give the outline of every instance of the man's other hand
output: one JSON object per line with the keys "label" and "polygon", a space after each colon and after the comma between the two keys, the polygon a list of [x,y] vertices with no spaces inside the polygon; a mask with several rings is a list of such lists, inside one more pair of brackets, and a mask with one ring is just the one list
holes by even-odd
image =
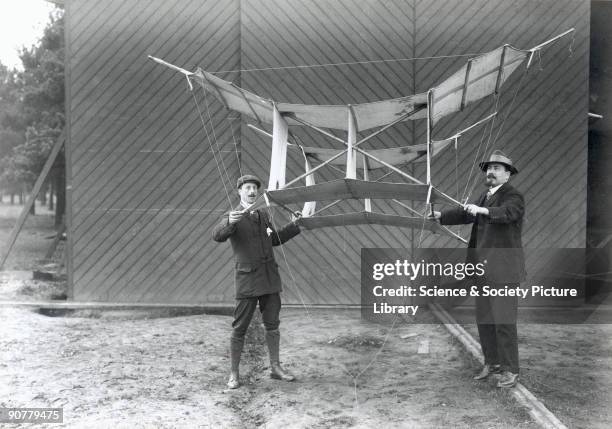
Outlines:
{"label": "man's other hand", "polygon": [[302,217],[302,213],[299,211],[295,211],[297,212],[292,213],[291,217],[291,221],[294,222],[295,222]]}
{"label": "man's other hand", "polygon": [[433,213],[430,212],[428,216],[428,219],[438,221],[441,217],[441,212],[439,211],[433,211]]}

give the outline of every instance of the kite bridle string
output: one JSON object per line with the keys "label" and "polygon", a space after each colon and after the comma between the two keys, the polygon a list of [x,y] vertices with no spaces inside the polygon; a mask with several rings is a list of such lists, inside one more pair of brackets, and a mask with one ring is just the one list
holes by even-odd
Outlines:
{"label": "kite bridle string", "polygon": [[217,148],[217,152],[221,161],[222,166],[227,178],[228,183],[231,186],[232,181],[229,176],[228,170],[223,159],[223,155],[217,137],[216,139],[216,134],[214,124],[210,112],[209,105],[206,93],[203,87],[202,89],[203,95],[205,103],[207,114],[211,128],[213,139]]}
{"label": "kite bridle string", "polygon": [[[344,372],[352,379],[354,388],[355,405],[358,405],[357,384],[359,379],[372,365],[375,362],[387,343],[389,337],[393,331],[397,322],[399,315],[395,313],[391,327],[386,334],[380,347],[364,368],[355,375],[337,360],[337,358],[332,353],[332,358],[342,371]],[[311,323],[314,327],[314,321],[310,312],[299,290],[295,276],[288,261],[283,242],[280,238],[274,216],[269,207],[267,207],[268,214],[278,240],[280,249],[283,256],[284,262],[291,279],[292,284],[301,304],[305,311]],[[422,224],[421,237],[425,224],[425,217],[424,215]],[[303,153],[305,158],[305,153],[302,146],[298,144]],[[343,240],[346,242],[345,234],[343,234]]]}
{"label": "kite bridle string", "polygon": [[[230,128],[234,145],[235,152],[239,170],[240,174],[240,176],[243,176],[243,174],[241,166],[241,162],[240,157],[238,151],[238,145],[235,136],[233,126],[233,122],[232,122],[234,118],[230,118],[228,114],[227,119],[230,125]],[[237,118],[235,119],[239,119],[241,118]]]}
{"label": "kite bridle string", "polygon": [[304,65],[270,67],[232,70],[222,70],[209,73],[213,74],[244,72],[252,72],[271,71],[315,68],[332,67],[356,65],[363,65],[379,63],[398,62],[421,60],[441,59],[477,56],[482,54],[480,53],[469,53],[463,54],[441,56],[419,57],[393,59],[345,62]]}
{"label": "kite bridle string", "polygon": [[[503,118],[491,145],[493,149],[494,148],[500,135],[503,128],[508,117],[511,112],[519,91],[522,88],[524,79],[528,72],[528,68],[526,66],[523,72],[514,92],[511,102],[508,108],[506,113]],[[491,137],[493,129],[493,122],[492,124],[489,137],[485,147],[483,154],[482,162],[486,161],[486,156],[489,144],[491,141]],[[469,193],[466,197],[468,199],[470,198],[473,192],[477,182],[475,180],[471,187]],[[496,108],[498,102],[501,97],[501,93],[497,98],[496,103]],[[467,184],[466,187],[467,190]]]}
{"label": "kite bridle string", "polygon": [[[462,194],[461,201],[467,201],[470,197],[472,192],[471,189],[468,195],[468,189],[470,189],[470,184],[472,181],[474,168],[478,160],[480,153],[481,148],[487,134],[487,127],[490,127],[487,123],[483,129],[481,139],[478,145],[477,150],[472,162],[464,190]],[[494,127],[494,123],[498,115],[496,115],[491,122],[489,133],[483,157],[485,157],[487,148],[492,135],[492,132]],[[493,111],[498,111],[498,108],[500,97],[499,95],[494,95]]]}
{"label": "kite bridle string", "polygon": [[[295,292],[299,299],[301,304],[305,311],[308,319],[310,320],[310,324],[314,326],[314,320],[304,300],[302,295],[299,290],[295,276],[288,261],[286,253],[284,249],[284,245],[278,232],[278,228],[274,219],[274,215],[271,211],[269,207],[266,207],[267,212],[273,227],[277,238],[279,242],[279,247],[283,256],[284,261],[291,279],[292,284]],[[341,365],[337,360],[334,354],[332,354],[332,358],[339,367],[342,370],[354,380],[355,378],[351,371]]]}
{"label": "kite bridle string", "polygon": [[205,132],[214,159],[216,164],[219,175],[223,185],[230,209],[231,209],[232,205],[230,196],[222,174],[220,166],[215,154],[214,148],[207,129],[205,123],[199,104],[195,95],[193,91],[190,92],[194,100],[201,122],[203,129]]}
{"label": "kite bridle string", "polygon": [[[391,327],[386,334],[380,347],[364,368],[356,375],[355,375],[337,360],[336,356],[332,353],[332,358],[339,368],[344,372],[352,379],[354,388],[355,404],[358,404],[357,391],[357,381],[370,367],[376,360],[384,348],[388,340],[396,325],[399,316],[396,312],[394,316]],[[311,325],[314,325],[314,321],[310,312],[297,286],[297,282],[290,265],[282,242],[278,233],[278,229],[274,219],[274,217],[269,208],[266,208],[279,243],[282,255],[296,293],[310,321]]]}

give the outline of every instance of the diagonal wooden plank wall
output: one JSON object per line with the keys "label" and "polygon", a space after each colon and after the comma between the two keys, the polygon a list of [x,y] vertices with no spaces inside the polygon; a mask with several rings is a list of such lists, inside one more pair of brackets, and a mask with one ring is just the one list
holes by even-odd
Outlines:
{"label": "diagonal wooden plank wall", "polygon": [[[232,252],[213,244],[209,231],[227,205],[217,164],[222,162],[225,182],[235,183],[238,173],[237,149],[233,146],[240,144],[239,123],[231,123],[224,108],[215,103],[208,107],[201,91],[192,92],[198,98],[207,130],[206,134],[185,80],[176,73],[147,59],[149,53],[190,69],[237,70],[240,64],[239,1],[187,0],[163,1],[70,1],[68,28],[70,68],[71,159],[73,191],[72,218],[73,297],[78,300],[178,302],[190,302],[194,300],[229,301],[233,290],[211,290],[210,285],[226,284],[232,277],[227,265]],[[221,75],[240,84],[238,72]]]}
{"label": "diagonal wooden plank wall", "polygon": [[[265,97],[281,101],[317,103],[360,103],[424,91],[460,67],[467,58],[458,55],[485,52],[506,43],[528,48],[574,25],[577,30],[570,57],[568,39],[546,50],[522,82],[520,71],[505,86],[498,104],[500,115],[491,133],[500,137],[486,149],[501,148],[515,158],[522,171],[514,183],[524,191],[529,205],[524,244],[533,247],[584,247],[586,208],[586,124],[588,61],[588,2],[572,0],[514,1],[457,0],[449,1],[285,0],[165,1],[118,1],[100,2],[80,0],[69,2],[68,24],[70,84],[73,249],[73,291],[76,300],[175,302],[231,302],[233,287],[230,245],[216,245],[210,241],[210,229],[229,204],[210,148],[187,84],[174,73],[145,60],[148,53],[190,69],[243,70],[219,75]],[[357,226],[306,232],[276,252],[285,282],[285,302],[325,304],[359,302],[359,254],[361,247],[460,246],[446,238],[398,228]],[[268,179],[270,142],[227,113],[217,101],[208,103],[224,164],[219,167],[227,182],[233,182],[240,172],[233,136],[240,151],[242,168]],[[457,152],[450,150],[436,158],[433,175],[437,184],[452,195],[480,191],[478,176],[468,178],[478,145],[490,129],[480,129],[463,139]],[[372,141],[367,147],[389,147],[424,142],[425,130],[423,122],[404,123]],[[490,113],[494,100],[485,100],[436,127],[435,137],[441,138]],[[369,62],[335,67],[248,71],[254,68],[364,61]],[[311,131],[295,129],[296,137],[307,145],[334,146]],[[406,209],[376,200],[374,210],[406,214]],[[290,178],[303,171],[302,159],[293,156],[289,163]],[[349,202],[329,210],[331,214],[360,207],[361,202]],[[206,102],[201,91],[195,91],[208,124]],[[319,181],[339,176],[338,171],[327,171],[318,176]],[[281,210],[273,216],[278,225],[287,220]],[[422,167],[409,167],[409,172],[423,178]],[[410,61],[383,60],[434,57]]]}

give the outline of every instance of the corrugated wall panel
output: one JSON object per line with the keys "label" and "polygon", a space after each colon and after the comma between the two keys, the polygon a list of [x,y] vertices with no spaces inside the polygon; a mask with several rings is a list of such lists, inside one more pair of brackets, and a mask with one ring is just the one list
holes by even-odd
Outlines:
{"label": "corrugated wall panel", "polygon": [[[212,70],[235,70],[240,68],[240,46],[239,1],[117,1],[103,2],[79,0],[70,3],[69,13],[71,148],[73,195],[71,232],[73,236],[73,287],[75,300],[170,302],[226,302],[232,299],[232,288],[211,290],[210,283],[226,285],[232,278],[231,253],[210,240],[210,231],[228,204],[219,174],[220,167],[230,193],[237,177],[240,140],[240,123],[231,124],[225,109],[194,89],[206,128],[206,133],[186,83],[177,73],[153,63],[146,56],[151,54],[190,69],[200,66]],[[227,73],[221,77],[239,81],[239,73]]]}
{"label": "corrugated wall panel", "polygon": [[[586,218],[586,150],[589,2],[572,0],[474,0],[424,1],[322,0],[128,1],[71,1],[69,23],[71,84],[74,274],[75,298],[115,301],[180,302],[230,302],[233,291],[230,245],[211,243],[210,230],[220,214],[230,206],[191,94],[178,74],[145,60],[149,53],[189,69],[243,70],[219,75],[261,95],[280,101],[312,103],[360,103],[421,92],[453,73],[472,55],[509,43],[520,48],[530,47],[572,26],[577,29],[570,52],[570,37],[543,51],[525,77],[520,69],[507,81],[498,100],[490,97],[437,124],[433,137],[443,138],[489,114],[496,105],[500,114],[491,127],[481,127],[460,139],[458,152],[451,148],[434,159],[433,182],[452,196],[478,195],[482,178],[474,164],[494,149],[502,149],[515,159],[521,171],[513,182],[525,193],[528,209],[524,235],[526,247],[584,247]],[[463,246],[448,238],[395,227],[355,226],[307,232],[276,251],[286,290],[284,302],[326,304],[359,302],[359,256],[361,247]],[[242,169],[268,180],[270,140],[246,126],[244,121],[195,89],[207,127],[210,111],[223,161],[219,167],[235,203],[232,184],[240,173],[235,149],[241,149]],[[402,123],[363,146],[367,148],[391,147],[425,142],[425,122]],[[294,134],[302,144],[325,147],[337,145],[312,131],[295,127]],[[288,178],[304,171],[301,156],[289,155]],[[390,202],[374,201],[374,210],[404,214],[408,211]],[[329,209],[329,213],[360,209],[363,202],[349,201]],[[343,173],[329,169],[316,175],[318,181],[341,177]],[[408,173],[424,179],[423,164],[406,168]],[[334,67],[281,68],[287,66],[344,63]],[[274,221],[279,225],[287,221],[286,212],[274,211]],[[457,227],[465,237],[470,229]],[[402,181],[396,173],[387,179]]]}

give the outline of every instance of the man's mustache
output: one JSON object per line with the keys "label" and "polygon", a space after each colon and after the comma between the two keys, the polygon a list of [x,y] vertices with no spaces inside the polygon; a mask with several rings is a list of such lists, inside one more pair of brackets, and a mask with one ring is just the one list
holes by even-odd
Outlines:
{"label": "man's mustache", "polygon": [[488,178],[495,179],[496,177],[496,176],[492,174],[489,174],[485,177]]}

